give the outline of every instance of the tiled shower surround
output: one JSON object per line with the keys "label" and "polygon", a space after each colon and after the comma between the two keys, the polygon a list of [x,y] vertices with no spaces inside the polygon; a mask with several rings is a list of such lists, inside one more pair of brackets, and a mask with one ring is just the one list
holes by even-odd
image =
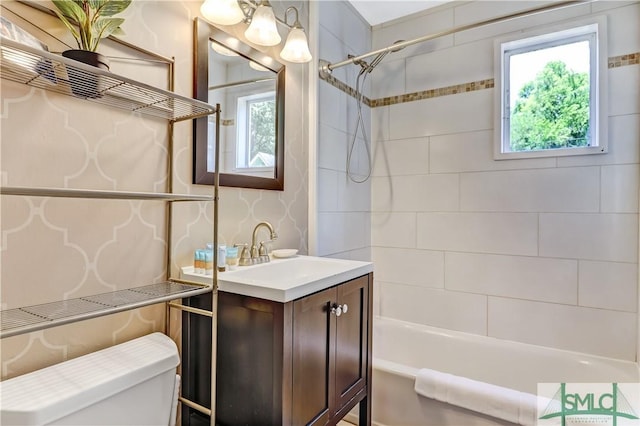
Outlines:
{"label": "tiled shower surround", "polygon": [[[637,360],[638,320],[638,203],[640,147],[640,27],[640,2],[594,2],[453,34],[389,54],[372,73],[364,94],[374,152],[372,186],[361,185],[352,199],[371,200],[371,249],[376,281],[375,310],[382,316],[492,337],[631,360]],[[493,157],[494,39],[509,33],[561,21],[600,15],[607,15],[608,43],[609,153],[600,155],[494,161]],[[321,59],[332,62],[414,38],[533,7],[535,3],[479,1],[446,5],[373,28],[371,49],[352,47],[345,52],[331,52],[340,36],[348,34],[346,44],[358,39],[346,4],[331,2],[323,3],[320,44]],[[344,155],[355,121],[355,76],[360,67],[350,66],[334,70],[329,80],[319,82],[321,136],[318,149],[328,158]],[[342,164],[319,164],[319,199],[336,204],[331,185],[347,185]],[[345,237],[355,245],[359,237],[344,221]]]}

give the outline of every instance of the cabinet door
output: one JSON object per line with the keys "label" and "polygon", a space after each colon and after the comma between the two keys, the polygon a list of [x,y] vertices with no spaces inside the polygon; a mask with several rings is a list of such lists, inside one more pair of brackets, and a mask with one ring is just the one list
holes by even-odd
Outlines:
{"label": "cabinet door", "polygon": [[335,410],[335,382],[332,376],[335,354],[333,342],[336,317],[330,313],[331,305],[336,299],[336,289],[332,288],[295,301],[293,307],[293,362],[292,407],[292,425],[326,425]]}
{"label": "cabinet door", "polygon": [[368,321],[368,303],[369,299],[368,288],[368,276],[364,276],[343,284],[337,287],[337,304],[349,309],[336,318],[335,365],[336,395],[337,411],[352,400],[357,393],[364,389],[367,383]]}

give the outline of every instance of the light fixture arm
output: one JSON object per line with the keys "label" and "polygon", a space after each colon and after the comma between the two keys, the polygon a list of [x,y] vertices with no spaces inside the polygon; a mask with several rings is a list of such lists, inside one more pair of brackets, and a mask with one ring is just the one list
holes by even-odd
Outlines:
{"label": "light fixture arm", "polygon": [[250,0],[238,0],[238,3],[243,14],[244,14],[245,18],[243,22],[247,23],[247,24],[251,22],[254,13],[258,6],[257,4]]}
{"label": "light fixture arm", "polygon": [[[297,28],[301,29],[303,28],[300,22],[299,21],[299,13],[297,8],[293,6],[289,6],[286,10],[284,14],[284,20],[279,19],[281,18],[276,17],[277,22],[282,23],[280,24],[284,25],[290,29]],[[289,24],[287,19],[291,10],[295,13],[295,19],[293,24]]]}

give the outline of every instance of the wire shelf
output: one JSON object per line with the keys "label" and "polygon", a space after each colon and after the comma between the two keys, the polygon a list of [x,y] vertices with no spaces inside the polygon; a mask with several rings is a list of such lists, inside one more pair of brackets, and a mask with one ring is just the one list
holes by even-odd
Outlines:
{"label": "wire shelf", "polygon": [[8,337],[74,322],[111,314],[171,300],[189,297],[213,291],[211,286],[164,281],[160,283],[90,296],[43,304],[0,311],[0,338]]}
{"label": "wire shelf", "polygon": [[209,115],[215,113],[215,106],[135,81],[43,50],[39,50],[1,37],[0,53],[0,73],[2,78],[70,96],[73,96],[102,104],[175,122]]}

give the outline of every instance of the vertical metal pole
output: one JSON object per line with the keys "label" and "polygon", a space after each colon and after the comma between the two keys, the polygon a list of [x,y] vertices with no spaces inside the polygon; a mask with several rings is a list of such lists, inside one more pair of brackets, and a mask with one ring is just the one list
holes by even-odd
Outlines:
{"label": "vertical metal pole", "polygon": [[214,162],[214,190],[213,223],[214,245],[214,260],[212,300],[212,324],[211,349],[212,353],[211,366],[211,411],[210,422],[211,426],[215,426],[216,410],[216,369],[217,335],[217,293],[218,271],[217,263],[218,261],[218,243],[219,221],[219,210],[218,206],[219,198],[219,181],[220,129],[220,104],[216,104],[215,142],[214,153],[215,157]]}
{"label": "vertical metal pole", "polygon": [[[168,202],[166,209],[167,222],[166,229],[166,256],[165,260],[166,264],[166,279],[171,278],[172,256],[172,229],[173,207],[173,202]],[[167,158],[167,176],[166,189],[168,193],[173,193],[173,165],[174,125],[174,121],[170,120],[168,125]],[[175,84],[174,79],[175,58],[172,57],[172,61],[168,62],[168,89],[173,92]],[[165,334],[169,336],[170,330],[170,310],[168,306],[165,315]]]}

